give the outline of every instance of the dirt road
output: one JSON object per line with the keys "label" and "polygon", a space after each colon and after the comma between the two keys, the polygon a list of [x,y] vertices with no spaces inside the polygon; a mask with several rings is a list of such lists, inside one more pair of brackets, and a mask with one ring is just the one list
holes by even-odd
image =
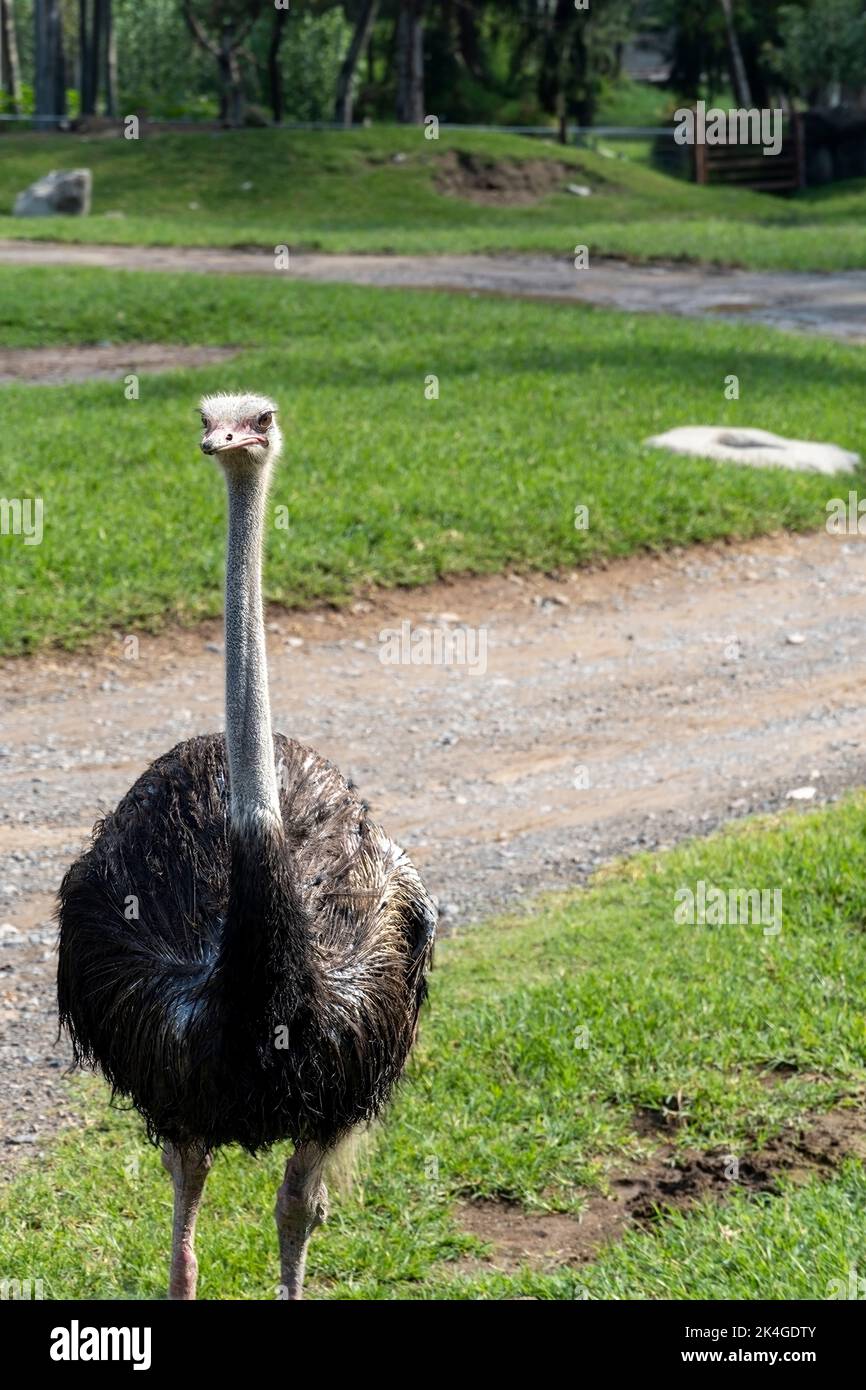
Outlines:
{"label": "dirt road", "polygon": [[[411,849],[443,905],[443,927],[451,930],[540,892],[580,881],[610,857],[710,830],[725,819],[785,805],[813,805],[866,780],[866,543],[820,534],[632,559],[602,570],[560,576],[469,580],[361,599],[348,612],[269,613],[271,678],[276,726],[312,744],[352,774],[389,831]],[[0,1166],[34,1150],[63,1119],[70,1102],[59,1079],[68,1054],[55,1041],[52,897],[65,865],[83,846],[94,818],[115,802],[150,759],[182,738],[221,726],[222,634],[217,625],[141,640],[137,657],[118,635],[92,653],[6,662],[1,667],[0,770],[5,791],[0,828],[0,1068],[8,1083],[0,1098]],[[463,630],[475,666],[383,664],[384,640],[407,620],[416,634]],[[791,801],[788,792],[813,787],[814,796]]]}
{"label": "dirt road", "polygon": [[[635,312],[650,311],[692,316],[720,314],[780,328],[822,333],[854,342],[866,342],[866,270],[828,273],[729,270],[689,265],[636,265],[594,257],[588,269],[576,270],[567,257],[502,255],[406,256],[291,253],[289,270],[278,272],[301,279],[408,288],[440,288],[589,303]],[[227,273],[274,274],[274,255],[262,252],[192,247],[147,247],[0,240],[0,264],[75,265],[125,269]]]}

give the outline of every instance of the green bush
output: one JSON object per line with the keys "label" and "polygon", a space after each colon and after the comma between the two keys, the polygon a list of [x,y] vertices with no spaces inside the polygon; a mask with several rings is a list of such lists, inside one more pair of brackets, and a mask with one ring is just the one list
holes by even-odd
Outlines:
{"label": "green bush", "polygon": [[281,66],[285,98],[285,119],[289,121],[333,121],[335,92],[339,70],[350,41],[352,31],[341,10],[332,10],[322,15],[303,14],[298,17],[291,16],[281,51]]}

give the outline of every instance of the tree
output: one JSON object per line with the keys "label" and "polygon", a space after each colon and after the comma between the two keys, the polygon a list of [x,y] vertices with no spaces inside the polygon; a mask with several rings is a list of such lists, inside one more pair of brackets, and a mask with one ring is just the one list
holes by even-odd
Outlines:
{"label": "tree", "polygon": [[101,32],[101,57],[98,83],[103,95],[103,111],[106,116],[113,117],[117,115],[117,60],[116,39],[112,9],[112,0],[97,0],[97,9],[99,16],[98,27]]}
{"label": "tree", "polygon": [[561,141],[565,141],[567,117],[572,114],[581,125],[592,125],[603,77],[617,73],[621,46],[631,33],[636,0],[595,0],[585,9],[576,10],[574,0],[555,0],[540,35],[541,57],[538,84],[539,98],[544,109],[557,114]]}
{"label": "tree", "polygon": [[347,21],[342,6],[333,4],[323,8],[312,5],[299,13],[293,9],[291,22],[286,26],[286,36],[280,54],[280,81],[285,94],[283,115],[297,121],[320,123],[332,121],[339,78],[352,37],[354,26]]}
{"label": "tree", "polygon": [[[243,45],[260,12],[263,0],[182,0],[182,9],[188,28],[195,42],[216,60],[221,121],[231,126],[242,125],[244,99],[240,63],[240,56]],[[199,13],[207,9],[211,33]]]}
{"label": "tree", "polygon": [[285,23],[288,16],[288,8],[279,7],[274,10],[267,58],[268,88],[274,124],[279,125],[283,119],[284,109],[284,90],[280,57],[280,51],[285,31]]}
{"label": "tree", "polygon": [[353,89],[356,72],[361,57],[369,43],[379,6],[379,0],[361,0],[351,41],[338,78],[335,106],[335,120],[348,127],[352,123]]}
{"label": "tree", "polygon": [[776,68],[791,90],[811,104],[839,105],[844,98],[846,89],[861,89],[866,82],[866,16],[861,0],[809,0],[805,7],[785,5],[780,13],[780,46],[774,53]]}
{"label": "tree", "polygon": [[79,0],[79,14],[78,33],[79,39],[78,62],[79,106],[82,117],[95,114],[98,72],[96,60],[97,40],[94,21],[88,7],[88,0]]}
{"label": "tree", "polygon": [[34,105],[37,122],[43,126],[57,125],[66,112],[66,80],[60,0],[34,0]]}
{"label": "tree", "polygon": [[12,0],[0,0],[0,87],[6,96],[6,103],[11,113],[16,114],[20,113],[21,97],[21,79],[14,8]]}
{"label": "tree", "polygon": [[400,0],[396,39],[396,76],[397,80],[396,113],[398,122],[411,124],[422,124],[425,116],[424,93],[424,60],[423,45],[425,0]]}
{"label": "tree", "polygon": [[740,106],[747,109],[752,107],[752,96],[735,25],[732,0],[720,0],[724,15],[730,60],[731,77],[737,100]]}
{"label": "tree", "polygon": [[112,0],[79,0],[79,78],[80,110],[83,117],[95,114],[101,92],[104,115],[114,117],[117,113],[117,55]]}
{"label": "tree", "polygon": [[649,0],[651,22],[661,29],[673,31],[672,67],[669,84],[673,91],[691,101],[703,96],[713,98],[729,83],[740,105],[764,107],[771,104],[779,80],[771,58],[780,38],[779,23],[785,0],[762,0],[759,5],[750,0],[722,0],[718,3],[696,5],[693,0]]}
{"label": "tree", "polygon": [[457,0],[456,9],[457,39],[457,53],[469,73],[478,80],[482,81],[488,78],[488,73],[484,50],[479,30],[479,20],[485,6],[477,0]]}

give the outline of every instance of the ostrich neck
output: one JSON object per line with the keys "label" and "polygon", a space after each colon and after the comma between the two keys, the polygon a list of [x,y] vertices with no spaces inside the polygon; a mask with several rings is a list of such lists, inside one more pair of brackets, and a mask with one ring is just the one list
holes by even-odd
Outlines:
{"label": "ostrich neck", "polygon": [[280,823],[279,803],[271,725],[261,583],[264,523],[268,479],[262,470],[232,470],[228,475],[229,523],[226,572],[225,630],[226,670],[226,739],[228,755],[231,823],[240,828],[273,816]]}
{"label": "ostrich neck", "polygon": [[267,1040],[273,1041],[275,1021],[290,1019],[314,988],[307,918],[287,857],[280,811],[270,714],[261,585],[263,538],[268,479],[264,472],[231,468],[227,471],[229,506],[225,617],[226,653],[226,738],[229,773],[229,832],[230,864],[226,915],[214,979],[216,992],[216,1024],[243,1058],[258,1057]]}

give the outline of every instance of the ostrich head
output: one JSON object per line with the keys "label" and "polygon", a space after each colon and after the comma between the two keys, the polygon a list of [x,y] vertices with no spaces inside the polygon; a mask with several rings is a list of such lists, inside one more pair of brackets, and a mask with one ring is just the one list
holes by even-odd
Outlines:
{"label": "ostrich head", "polygon": [[276,421],[276,404],[266,397],[256,394],[220,394],[203,397],[200,404],[203,432],[200,449],[207,455],[219,455],[219,460],[228,472],[252,468],[258,471],[268,469],[275,463],[282,449],[282,436]]}

